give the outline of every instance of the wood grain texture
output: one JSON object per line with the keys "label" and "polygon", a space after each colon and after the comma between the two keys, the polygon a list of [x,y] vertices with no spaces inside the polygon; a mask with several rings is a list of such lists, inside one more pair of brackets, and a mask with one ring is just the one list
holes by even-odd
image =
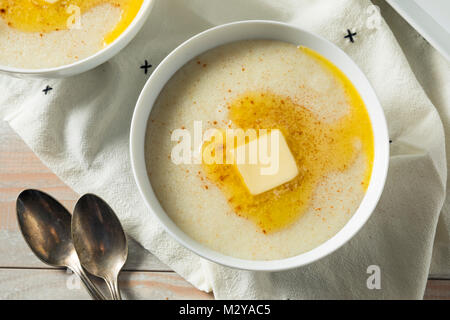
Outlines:
{"label": "wood grain texture", "polygon": [[[20,233],[15,216],[15,202],[18,194],[23,190],[29,188],[37,188],[47,192],[62,202],[68,209],[72,210],[79,196],[68,187],[46,167],[16,134],[9,127],[6,123],[0,121],[0,299],[89,299],[89,296],[73,275],[68,274],[63,270],[49,268],[35,257],[27,246]],[[212,296],[196,289],[145,250],[135,241],[131,240],[130,244],[128,261],[120,278],[124,299],[212,299]],[[425,295],[425,299],[450,299],[450,280],[429,280]]]}
{"label": "wood grain texture", "polygon": [[424,297],[424,299],[429,300],[450,300],[450,279],[444,279],[440,280],[428,280],[426,289]]}
{"label": "wood grain texture", "polygon": [[[13,299],[40,299],[44,300],[61,299],[66,300],[90,299],[89,295],[76,276],[63,270],[42,269],[38,270],[22,269],[0,269],[0,300]],[[188,283],[174,272],[140,272],[122,272],[119,281],[121,292],[124,299],[212,299],[213,296],[198,290]],[[105,295],[109,296],[105,286],[100,281],[96,281],[100,286]]]}
{"label": "wood grain texture", "polygon": [[[0,269],[0,300],[9,299],[41,299],[45,300],[60,299],[90,299],[88,294],[75,275],[63,270],[45,269]],[[198,290],[193,287],[177,274],[173,272],[145,272],[139,271],[131,272],[127,271],[121,273],[119,282],[122,294],[124,299],[213,299],[212,294],[208,294]],[[425,294],[424,299],[431,300],[431,299],[450,300],[450,280],[429,280]],[[106,295],[108,295],[105,285],[100,281],[95,281]]]}
{"label": "wood grain texture", "polygon": [[[29,188],[35,188],[45,191],[60,201],[71,212],[79,196],[67,186],[43,164],[21,139],[9,127],[6,122],[0,122],[0,268],[17,267],[42,268],[47,266],[38,260],[28,248],[18,228],[15,210],[15,202],[18,195],[22,190]],[[170,271],[170,269],[149,253],[131,238],[129,245],[130,255],[124,270],[147,270]]]}

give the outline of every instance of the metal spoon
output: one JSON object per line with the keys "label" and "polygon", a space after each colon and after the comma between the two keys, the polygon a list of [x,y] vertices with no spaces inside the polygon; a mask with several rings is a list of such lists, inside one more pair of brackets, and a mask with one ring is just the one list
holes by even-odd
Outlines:
{"label": "metal spoon", "polygon": [[84,268],[93,275],[103,278],[107,284],[114,300],[121,300],[120,290],[118,284],[118,276],[127,259],[128,251],[127,239],[120,222],[113,211],[106,202],[97,196],[90,194],[86,194],[79,199],[74,210],[72,222],[72,236],[77,253]]}
{"label": "metal spoon", "polygon": [[56,267],[68,267],[79,276],[92,298],[99,300],[106,300],[105,296],[100,292],[87,276],[81,265],[73,245],[71,234],[71,215],[59,202],[47,194],[37,190],[28,189],[24,191],[18,196],[16,204],[16,211],[20,229],[27,243],[36,256],[42,261],[47,264]]}

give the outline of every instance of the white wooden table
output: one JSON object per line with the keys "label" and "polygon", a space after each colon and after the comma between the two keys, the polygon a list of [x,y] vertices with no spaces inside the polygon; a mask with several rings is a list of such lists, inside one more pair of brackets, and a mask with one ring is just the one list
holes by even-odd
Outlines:
{"label": "white wooden table", "polygon": [[[23,189],[34,188],[46,191],[62,202],[71,211],[77,199],[78,195],[68,187],[44,165],[40,161],[18,136],[10,129],[7,123],[0,121],[0,299],[89,299],[89,295],[79,283],[76,278],[65,270],[52,268],[39,261],[27,246],[22,237],[16,221],[15,206],[16,197]],[[130,242],[128,261],[120,277],[120,283],[124,299],[211,299],[214,297],[196,289],[141,247],[135,242]],[[448,279],[429,279],[425,299],[450,299],[450,274]]]}

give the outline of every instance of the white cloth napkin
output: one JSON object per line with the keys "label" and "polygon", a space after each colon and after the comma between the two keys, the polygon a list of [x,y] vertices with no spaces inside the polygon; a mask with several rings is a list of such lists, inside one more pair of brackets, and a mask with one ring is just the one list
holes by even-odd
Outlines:
{"label": "white cloth napkin", "polygon": [[[450,66],[419,36],[403,22],[393,22],[404,48],[417,50],[406,59],[392,31],[383,19],[378,18],[369,0],[245,0],[159,0],[143,29],[127,48],[109,62],[85,74],[62,80],[24,80],[0,74],[0,114],[50,169],[78,193],[94,192],[109,202],[119,216],[128,234],[198,288],[214,292],[216,298],[267,298],[271,299],[328,298],[422,298],[433,254],[433,270],[439,273],[450,273],[449,224],[448,204],[439,218],[446,194],[447,170],[444,129],[439,114],[449,125],[450,103],[449,91]],[[132,177],[128,149],[130,121],[137,97],[150,73],[171,50],[194,34],[218,24],[244,19],[269,19],[287,22],[317,33],[332,41],[348,53],[365,73],[373,85],[386,114],[392,143],[390,169],[386,186],[378,207],[364,228],[346,245],[326,258],[305,267],[285,272],[268,273],[233,270],[204,260],[182,247],[166,233],[141,199]],[[381,274],[381,289],[367,289],[367,268],[372,265],[379,266]],[[146,59],[153,66],[146,75],[141,67]],[[380,4],[393,20],[399,19],[384,3]],[[344,37],[348,31],[357,32],[353,40]],[[42,90],[48,85],[53,89],[45,94]],[[415,70],[422,85],[418,81],[411,68]]]}

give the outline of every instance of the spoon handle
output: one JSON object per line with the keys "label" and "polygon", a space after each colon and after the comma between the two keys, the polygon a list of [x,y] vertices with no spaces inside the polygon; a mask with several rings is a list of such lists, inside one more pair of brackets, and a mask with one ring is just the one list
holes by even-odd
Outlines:
{"label": "spoon handle", "polygon": [[70,268],[74,273],[78,275],[91,297],[95,300],[107,300],[105,296],[99,290],[96,286],[90,279],[87,275],[84,270],[81,266],[70,266]]}
{"label": "spoon handle", "polygon": [[115,278],[109,279],[105,279],[106,282],[111,294],[113,300],[122,300],[121,294],[119,289],[118,280],[116,276]]}

